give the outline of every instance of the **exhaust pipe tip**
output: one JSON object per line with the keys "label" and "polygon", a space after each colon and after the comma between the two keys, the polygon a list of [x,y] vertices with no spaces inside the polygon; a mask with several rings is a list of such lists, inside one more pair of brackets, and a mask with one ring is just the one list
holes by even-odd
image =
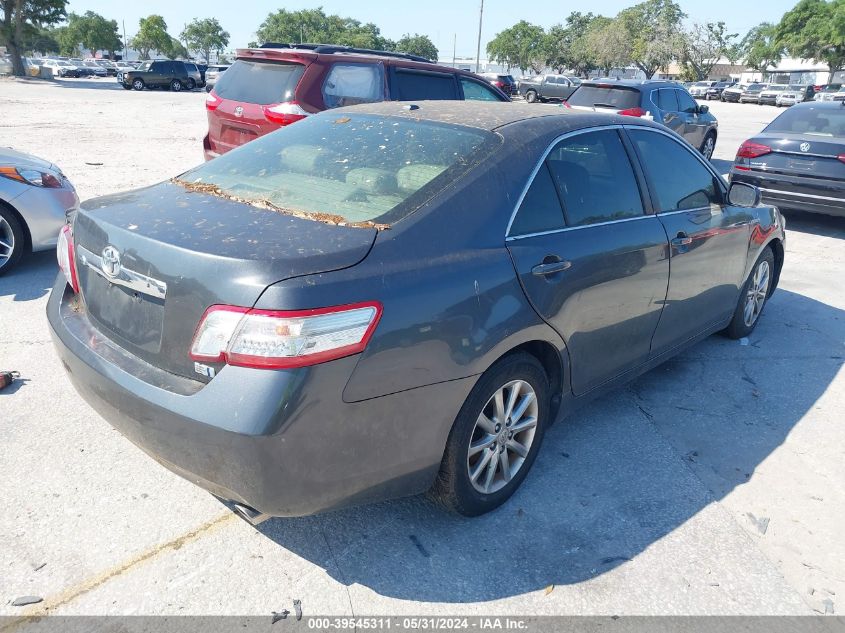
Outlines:
{"label": "exhaust pipe tip", "polygon": [[232,503],[232,507],[235,513],[252,525],[256,526],[271,518],[269,514],[262,513],[248,506],[237,503]]}

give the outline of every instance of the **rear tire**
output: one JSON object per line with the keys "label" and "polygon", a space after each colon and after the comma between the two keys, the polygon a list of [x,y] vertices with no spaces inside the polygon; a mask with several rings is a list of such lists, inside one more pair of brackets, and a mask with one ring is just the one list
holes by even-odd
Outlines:
{"label": "rear tire", "polygon": [[145,88],[145,84],[143,80],[139,78],[137,78],[132,81],[132,88],[137,91],[141,91]]}
{"label": "rear tire", "polygon": [[189,77],[188,82],[187,88],[190,92],[196,88],[196,83],[194,79],[190,78]]}
{"label": "rear tire", "polygon": [[183,85],[180,80],[176,79],[175,79],[170,82],[170,90],[175,92],[179,92],[183,89]]}
{"label": "rear tire", "polygon": [[0,204],[0,276],[12,269],[22,258],[26,249],[26,234],[17,215],[4,205]]}
{"label": "rear tire", "polygon": [[708,132],[704,139],[700,148],[700,152],[706,160],[710,161],[712,157],[715,150],[716,138],[715,134],[712,132]]}
{"label": "rear tire", "polygon": [[748,336],[754,329],[759,321],[759,318],[771,292],[771,286],[775,273],[773,252],[770,247],[766,247],[759,257],[741,290],[731,323],[722,333],[731,339],[738,339]]}
{"label": "rear tire", "polygon": [[537,92],[533,90],[530,90],[526,92],[525,96],[525,100],[529,103],[533,103],[537,102],[538,98]]}
{"label": "rear tire", "polygon": [[477,516],[493,510],[509,499],[526,477],[539,451],[546,428],[551,421],[548,377],[536,358],[526,353],[516,353],[500,360],[485,372],[471,391],[460,411],[449,435],[439,474],[430,493],[434,500],[450,511],[467,516]]}

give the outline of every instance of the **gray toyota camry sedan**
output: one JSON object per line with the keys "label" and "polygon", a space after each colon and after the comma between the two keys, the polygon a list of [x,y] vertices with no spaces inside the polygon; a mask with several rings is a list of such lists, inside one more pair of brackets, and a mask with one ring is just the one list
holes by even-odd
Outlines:
{"label": "gray toyota camry sedan", "polygon": [[588,399],[630,379],[717,331],[737,338],[750,334],[778,281],[784,257],[784,224],[777,209],[760,205],[755,187],[726,184],[697,150],[663,126],[630,117],[539,106],[468,102],[386,103],[323,112],[270,134],[159,185],[86,202],[59,239],[60,273],[47,308],[58,353],[76,389],[105,419],[162,464],[217,496],[254,523],[270,516],[294,516],[427,491],[451,510],[470,516],[486,512],[506,501],[528,475],[549,426]]}

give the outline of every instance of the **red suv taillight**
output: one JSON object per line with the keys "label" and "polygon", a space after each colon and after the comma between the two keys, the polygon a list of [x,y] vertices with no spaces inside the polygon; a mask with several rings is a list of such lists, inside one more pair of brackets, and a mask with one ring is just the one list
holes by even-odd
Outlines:
{"label": "red suv taillight", "polygon": [[212,111],[216,110],[223,100],[219,97],[213,92],[209,92],[206,98],[206,106],[207,110]]}
{"label": "red suv taillight", "polygon": [[291,124],[306,117],[310,114],[299,106],[298,102],[286,102],[277,104],[262,106],[263,114],[267,120],[282,126]]}
{"label": "red suv taillight", "polygon": [[618,112],[618,114],[623,115],[637,117],[641,117],[645,115],[646,111],[638,106],[633,108],[625,109]]}
{"label": "red suv taillight", "polygon": [[191,346],[190,357],[194,360],[206,362],[224,362],[231,365],[278,369],[308,366],[363,352],[380,319],[382,308],[381,303],[369,302],[325,308],[295,311],[274,311],[222,305],[215,305],[207,309],[198,326]]}
{"label": "red suv taillight", "polygon": [[68,224],[61,229],[57,243],[57,258],[59,267],[65,276],[67,282],[71,287],[75,293],[79,292],[78,276],[75,262],[72,229]]}

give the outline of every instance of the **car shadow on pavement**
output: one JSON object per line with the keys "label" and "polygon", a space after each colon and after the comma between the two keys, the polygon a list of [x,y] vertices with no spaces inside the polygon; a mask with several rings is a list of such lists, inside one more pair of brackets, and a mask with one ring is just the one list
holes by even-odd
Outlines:
{"label": "car shadow on pavement", "polygon": [[771,299],[755,332],[744,342],[713,336],[622,388],[591,403],[548,431],[534,469],[515,496],[498,510],[473,520],[448,514],[422,497],[343,510],[312,517],[268,520],[257,528],[264,536],[317,565],[345,586],[362,585],[383,596],[416,601],[456,603],[488,601],[588,580],[637,558],[682,525],[695,521],[683,534],[695,543],[677,548],[703,568],[713,565],[711,557],[730,556],[712,545],[732,539],[736,526],[721,513],[704,510],[753,477],[756,469],[785,439],[826,390],[844,364],[841,343],[845,338],[845,311],[782,289]]}
{"label": "car shadow on pavement", "polygon": [[783,211],[786,220],[787,238],[789,232],[794,231],[845,240],[845,217],[836,217],[820,214],[797,211],[788,211]]}
{"label": "car shadow on pavement", "polygon": [[0,277],[0,297],[11,296],[14,301],[28,301],[43,298],[53,286],[58,270],[55,253],[53,249],[28,255],[11,271]]}

